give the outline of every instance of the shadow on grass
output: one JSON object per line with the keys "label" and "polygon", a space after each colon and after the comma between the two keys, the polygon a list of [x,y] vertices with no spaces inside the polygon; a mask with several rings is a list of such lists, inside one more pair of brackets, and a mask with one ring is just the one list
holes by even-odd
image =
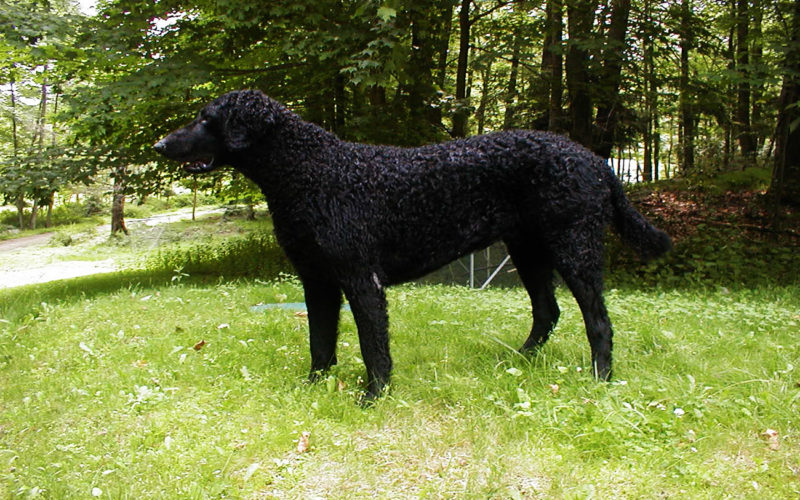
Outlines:
{"label": "shadow on grass", "polygon": [[[38,284],[34,284],[0,290],[0,319],[12,322],[38,309],[42,303],[51,303],[68,304],[76,301],[124,290],[166,286],[173,282],[174,272],[157,272],[142,270],[129,270],[67,279]],[[217,275],[193,275],[181,277],[181,284],[202,285],[238,280],[242,277],[227,278]]]}

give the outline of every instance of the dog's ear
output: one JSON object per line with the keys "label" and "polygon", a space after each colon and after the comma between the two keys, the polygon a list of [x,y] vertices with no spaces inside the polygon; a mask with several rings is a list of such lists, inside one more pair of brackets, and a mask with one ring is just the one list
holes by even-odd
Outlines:
{"label": "dog's ear", "polygon": [[227,94],[225,103],[226,113],[223,128],[223,136],[226,148],[231,151],[241,151],[258,142],[275,124],[277,111],[268,98],[259,91],[240,91]]}

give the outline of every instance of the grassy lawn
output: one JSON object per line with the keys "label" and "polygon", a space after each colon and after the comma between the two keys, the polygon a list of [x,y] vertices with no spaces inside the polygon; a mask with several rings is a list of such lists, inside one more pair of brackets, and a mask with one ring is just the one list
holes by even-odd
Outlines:
{"label": "grassy lawn", "polygon": [[554,337],[536,357],[516,354],[530,327],[527,296],[520,289],[476,291],[446,286],[404,286],[389,292],[395,372],[390,395],[368,410],[356,405],[363,369],[351,314],[343,313],[339,364],[328,379],[314,386],[304,383],[309,362],[306,318],[288,310],[251,311],[257,303],[302,301],[301,287],[290,278],[271,282],[203,280],[182,276],[144,285],[131,273],[5,290],[0,295],[0,497],[85,498],[704,498],[796,498],[800,493],[800,289],[793,287],[746,290],[611,290],[606,294],[616,333],[614,382],[598,384],[591,379],[588,348],[579,311],[570,295],[561,289],[562,318]]}

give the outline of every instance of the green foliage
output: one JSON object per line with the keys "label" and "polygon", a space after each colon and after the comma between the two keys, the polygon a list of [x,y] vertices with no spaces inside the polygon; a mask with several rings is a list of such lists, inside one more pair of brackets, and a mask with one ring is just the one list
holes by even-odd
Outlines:
{"label": "green foliage", "polygon": [[696,287],[700,286],[742,288],[775,285],[799,284],[800,278],[795,271],[800,265],[800,258],[796,247],[776,244],[768,238],[752,239],[742,237],[741,230],[731,227],[722,227],[711,225],[699,224],[695,232],[676,241],[673,250],[664,257],[646,264],[639,263],[633,255],[623,247],[617,238],[611,238],[607,254],[609,263],[609,281],[614,284],[631,286],[656,285],[671,287]]}
{"label": "green foliage", "polygon": [[[52,227],[60,227],[78,224],[85,225],[99,224],[103,221],[97,216],[101,211],[89,213],[88,209],[90,205],[82,203],[67,203],[56,206],[53,210],[51,217]],[[2,211],[0,214],[0,225],[5,225],[18,231],[18,215],[16,211]],[[25,217],[29,217],[29,211],[25,210],[23,214]]]}
{"label": "green foliage", "polygon": [[[192,193],[186,193],[178,195],[173,194],[158,196],[148,196],[144,201],[133,199],[125,206],[126,219],[137,219],[150,217],[154,215],[192,206],[194,201]],[[198,206],[208,206],[222,201],[217,197],[203,193],[199,193],[197,200]]]}
{"label": "green foliage", "polygon": [[90,216],[99,214],[106,211],[106,206],[103,202],[102,198],[96,194],[92,194],[86,199],[85,206],[85,213]]}
{"label": "green foliage", "polygon": [[59,231],[52,236],[50,240],[50,246],[70,246],[73,242],[73,238],[71,234],[64,232]]}
{"label": "green foliage", "polygon": [[[608,304],[616,330],[616,380],[605,385],[592,380],[581,315],[564,290],[557,293],[563,310],[560,326],[548,345],[535,357],[522,357],[516,352],[530,326],[527,296],[521,289],[474,291],[461,288],[407,286],[389,290],[395,382],[388,397],[367,411],[355,405],[364,371],[352,316],[343,312],[338,364],[322,384],[305,384],[308,361],[307,320],[289,311],[252,312],[249,306],[264,302],[300,302],[303,292],[295,281],[203,283],[190,277],[178,282],[139,284],[136,276],[120,275],[0,292],[0,458],[7,464],[0,478],[0,497],[21,497],[38,494],[58,498],[118,497],[361,498],[463,498],[654,498],[664,496],[692,498],[791,498],[797,495],[798,441],[798,345],[796,341],[800,291],[795,287],[726,292],[703,290],[611,290]],[[302,432],[310,433],[308,449],[297,451]]]}
{"label": "green foliage", "polygon": [[[191,193],[184,193],[176,195],[168,197],[169,206],[176,208],[184,208],[193,206],[195,202],[194,195]],[[198,192],[196,201],[198,206],[206,206],[214,204],[221,201],[219,198],[205,192]]]}
{"label": "green foliage", "polygon": [[747,191],[765,191],[769,186],[771,179],[771,169],[765,168],[750,167],[743,170],[738,170],[729,172],[725,172],[717,176],[714,183],[718,189],[722,192],[732,191],[736,192]]}
{"label": "green foliage", "polygon": [[34,148],[20,152],[19,156],[10,157],[6,159],[0,157],[0,193],[6,202],[10,202],[20,196],[41,203],[45,202],[52,192],[57,191],[70,183],[82,182],[87,183],[91,181],[91,173],[84,168],[90,158],[81,149],[53,146],[42,149]]}
{"label": "green foliage", "polygon": [[[311,1],[252,3],[237,1],[193,3],[116,0],[100,3],[96,17],[80,16],[71,3],[13,0],[0,13],[0,84],[14,84],[20,98],[12,111],[10,102],[0,103],[5,116],[17,116],[19,148],[37,143],[43,129],[56,136],[55,143],[88,146],[95,156],[80,163],[83,174],[105,174],[123,165],[131,171],[123,189],[144,196],[162,191],[173,182],[189,179],[178,166],[153,153],[152,142],[189,119],[210,98],[236,88],[260,88],[309,119],[350,140],[411,145],[447,139],[453,114],[475,114],[470,133],[507,127],[547,128],[550,91],[548,62],[544,60],[548,29],[547,5],[476,1],[469,5],[470,45],[467,70],[471,99],[454,99],[460,33],[457,4],[444,0],[394,1]],[[735,89],[746,82],[752,89],[752,123],[763,157],[776,120],[775,105],[787,37],[788,2],[752,5],[752,60],[747,68],[736,67],[733,60],[735,18],[727,5],[704,1],[695,2],[687,19],[678,6],[643,1],[633,2],[624,47],[604,37],[616,4],[597,11],[584,32],[568,37],[567,3],[561,44],[550,48],[563,57],[575,46],[587,52],[591,107],[602,107],[612,91],[604,77],[610,59],[622,64],[619,124],[614,141],[639,156],[638,145],[653,138],[652,118],[658,116],[661,138],[660,162],[678,172],[675,143],[679,134],[678,94],[691,101],[696,111],[698,168],[680,173],[687,176],[738,168],[745,160],[736,159]],[[256,191],[221,171],[214,179],[218,191],[230,198],[256,197]],[[687,89],[679,82],[681,34],[691,41]],[[0,120],[0,156],[14,157],[9,120]],[[26,198],[42,180],[39,174],[24,179]],[[560,104],[565,117],[573,99],[568,88]],[[40,116],[42,89],[50,96],[46,116]],[[62,183],[46,182],[57,189]]]}
{"label": "green foliage", "polygon": [[67,203],[56,206],[53,210],[52,217],[53,226],[57,226],[90,222],[90,218],[86,216],[97,215],[98,212],[90,209],[91,198],[89,198],[86,203]]}
{"label": "green foliage", "polygon": [[145,259],[144,268],[154,272],[163,272],[174,271],[191,275],[200,274],[209,274],[230,277],[238,276],[257,277],[270,280],[282,273],[291,271],[291,266],[271,232],[258,231],[242,236],[229,237],[222,241],[208,238],[159,250]]}

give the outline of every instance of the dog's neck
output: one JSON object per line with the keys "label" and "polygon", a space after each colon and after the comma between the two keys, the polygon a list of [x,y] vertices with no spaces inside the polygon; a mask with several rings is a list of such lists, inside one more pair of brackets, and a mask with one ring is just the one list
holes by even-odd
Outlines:
{"label": "dog's neck", "polygon": [[[324,188],[324,183],[334,181],[328,175],[327,155],[333,144],[343,142],[333,134],[314,124],[302,120],[298,115],[289,112],[269,135],[263,138],[262,146],[257,149],[267,153],[256,156],[245,153],[239,155],[231,162],[236,169],[260,186],[269,204],[273,206],[296,203],[299,197],[305,197],[316,191],[313,186]],[[297,151],[304,152],[298,155]]]}

